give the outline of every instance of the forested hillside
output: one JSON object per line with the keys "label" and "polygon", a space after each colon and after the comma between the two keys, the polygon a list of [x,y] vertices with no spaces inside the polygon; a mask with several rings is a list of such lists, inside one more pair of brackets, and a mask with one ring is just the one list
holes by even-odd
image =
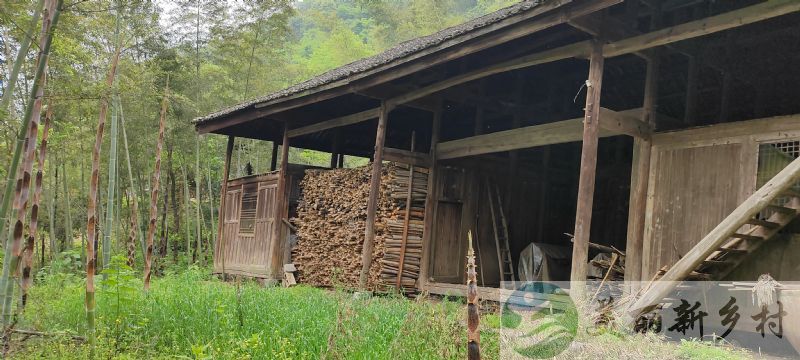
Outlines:
{"label": "forested hillside", "polygon": [[[111,253],[123,253],[130,226],[131,196],[137,196],[139,234],[145,232],[159,121],[160,104],[169,85],[156,243],[167,232],[162,251],[186,255],[187,239],[196,240],[196,223],[200,221],[202,247],[207,250],[213,238],[212,209],[216,206],[220,179],[225,139],[213,135],[197,137],[190,123],[192,118],[275,91],[351,61],[380,52],[404,40],[424,35],[514,3],[510,0],[308,0],[222,1],[170,0],[93,1],[65,0],[52,40],[43,95],[43,109],[53,118],[48,140],[50,150],[44,164],[39,230],[47,240],[44,252],[37,246],[37,259],[46,261],[60,251],[85,248],[79,244],[86,236],[86,218],[93,145],[102,101],[109,104],[99,161],[98,226],[101,235],[109,234]],[[3,96],[0,127],[0,174],[5,184],[24,112],[30,100],[36,66],[42,14],[37,24],[31,23],[42,1],[2,0],[0,15],[0,66]],[[232,175],[240,175],[248,161],[258,173],[267,170],[272,144],[237,140]],[[291,162],[324,164],[327,160],[322,155],[293,148]],[[119,64],[111,86],[107,81],[117,43],[120,48]],[[10,85],[15,66],[20,66],[13,89]]]}

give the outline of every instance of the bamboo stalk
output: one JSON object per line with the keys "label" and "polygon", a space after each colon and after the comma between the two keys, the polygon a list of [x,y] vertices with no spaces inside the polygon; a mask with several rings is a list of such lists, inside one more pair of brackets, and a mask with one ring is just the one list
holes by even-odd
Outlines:
{"label": "bamboo stalk", "polygon": [[[144,239],[143,232],[140,227],[138,207],[138,196],[136,192],[136,187],[135,180],[133,176],[128,141],[125,125],[124,111],[118,99],[120,121],[123,137],[123,142],[125,151],[128,177],[129,177],[130,187],[130,200],[129,204],[131,213],[130,218],[131,224],[130,241],[135,241],[138,237],[143,257],[145,256],[146,246]],[[129,254],[129,258],[130,266],[134,266],[135,254]]]}
{"label": "bamboo stalk", "polygon": [[111,256],[111,239],[114,227],[114,216],[115,210],[117,167],[117,148],[118,126],[118,116],[116,102],[112,100],[110,138],[110,143],[108,167],[107,197],[106,200],[107,206],[106,217],[103,235],[102,250],[102,265],[103,269],[107,269]]}
{"label": "bamboo stalk", "polygon": [[[27,105],[18,137],[11,165],[7,171],[11,180],[7,183],[0,212],[0,218],[5,220],[11,196],[11,189],[14,185],[13,177],[17,172],[24,144],[26,148],[26,164],[20,172],[21,180],[17,184],[19,191],[15,199],[18,211],[11,246],[6,248],[6,257],[10,261],[4,263],[4,270],[0,288],[4,291],[5,295],[3,303],[3,327],[9,325],[13,293],[13,284],[10,273],[16,270],[19,265],[22,248],[22,238],[23,224],[27,202],[27,191],[30,181],[30,167],[33,161],[33,150],[36,144],[36,134],[29,130],[37,128],[39,119],[43,94],[49,51],[52,41],[52,33],[58,21],[62,0],[56,1],[49,0],[44,11],[40,41],[40,51],[31,91],[31,98]],[[5,221],[0,221],[0,239],[4,237]],[[28,142],[24,141],[27,136]]]}
{"label": "bamboo stalk", "polygon": [[160,184],[161,156],[163,147],[165,127],[169,88],[169,78],[167,78],[167,82],[162,103],[159,126],[159,131],[156,149],[155,166],[151,188],[150,216],[146,244],[144,276],[144,290],[149,292],[150,283],[152,256],[153,238],[156,226],[157,208],[158,192]]}
{"label": "bamboo stalk", "polygon": [[195,171],[196,200],[197,201],[196,208],[196,231],[197,255],[200,260],[201,265],[205,265],[205,257],[203,256],[202,247],[201,224],[202,226],[201,217],[201,192],[200,169],[200,158],[199,135],[197,135],[195,140],[195,150],[196,154]]}
{"label": "bamboo stalk", "polygon": [[[104,96],[100,100],[100,105],[95,142],[92,152],[92,168],[89,188],[87,214],[86,271],[86,293],[85,302],[87,318],[87,331],[90,347],[90,357],[93,357],[96,340],[95,327],[95,294],[94,279],[96,262],[95,247],[98,217],[97,212],[100,163],[100,154],[108,107],[108,98]],[[106,81],[106,86],[110,89],[113,85],[121,50],[121,43],[119,35],[120,22],[117,16],[116,32],[116,44],[109,71]]]}
{"label": "bamboo stalk", "polygon": [[209,204],[211,220],[211,232],[212,240],[211,249],[216,249],[217,235],[216,220],[215,215],[214,198],[213,189],[211,181],[211,169],[209,165],[208,169],[207,186],[209,194]]}
{"label": "bamboo stalk", "polygon": [[161,223],[161,235],[159,245],[159,253],[162,259],[167,257],[169,252],[168,233],[168,224],[167,220],[169,197],[169,193],[167,190],[167,185],[165,182],[163,190],[164,196],[162,204]]}
{"label": "bamboo stalk", "polygon": [[[43,175],[47,150],[47,141],[52,119],[52,105],[49,105],[46,111],[42,138],[39,150],[34,192],[32,201],[29,230],[25,253],[23,257],[23,266],[21,288],[22,295],[21,300],[21,309],[24,309],[27,303],[28,291],[31,285],[31,270],[33,259],[35,240],[38,229],[38,216],[41,199]],[[45,244],[43,238],[41,243]],[[43,257],[44,251],[41,252]]]}
{"label": "bamboo stalk", "polygon": [[138,211],[137,202],[135,198],[136,196],[134,189],[129,189],[126,193],[126,199],[129,205],[130,228],[127,246],[127,252],[128,264],[132,269],[135,265],[136,243],[138,224]]}
{"label": "bamboo stalk", "polygon": [[475,258],[472,242],[472,235],[471,230],[467,232],[469,244],[467,256],[467,329],[468,342],[467,345],[468,359],[473,360],[480,360],[480,343],[479,320],[478,297]]}
{"label": "bamboo stalk", "polygon": [[[8,229],[6,225],[9,207],[11,203],[12,193],[17,182],[15,182],[24,144],[30,125],[34,101],[30,101],[26,104],[24,116],[18,132],[11,163],[7,169],[7,178],[0,207],[0,239],[7,239],[5,249],[6,255],[3,262],[3,273],[0,279],[0,290],[7,295],[3,302],[3,308],[10,308],[10,296],[7,289],[14,289],[10,279],[11,270],[17,266],[13,263],[11,240],[6,238]],[[39,91],[40,84],[39,80],[45,73],[48,56],[52,40],[52,33],[58,21],[60,10],[63,0],[59,0],[54,11],[45,14],[42,26],[42,35],[40,39],[40,52],[38,57],[36,70],[34,74],[30,97],[35,99]],[[3,316],[4,325],[8,323],[8,318]],[[9,91],[3,94],[11,96]],[[42,8],[37,5],[37,10]],[[8,301],[9,306],[5,306]]]}
{"label": "bamboo stalk", "polygon": [[71,197],[69,192],[67,170],[66,163],[62,165],[62,181],[64,190],[65,210],[66,222],[65,229],[65,243],[68,247],[72,245],[73,235],[73,225],[71,201]]}
{"label": "bamboo stalk", "polygon": [[183,180],[184,190],[183,194],[184,200],[184,214],[186,218],[185,222],[186,250],[188,265],[190,265],[195,262],[195,256],[199,256],[199,253],[195,254],[192,254],[191,235],[191,231],[189,213],[189,209],[190,205],[189,198],[188,175],[184,166],[181,167],[183,175]]}
{"label": "bamboo stalk", "polygon": [[[48,208],[49,218],[49,227],[48,232],[50,243],[50,250],[51,260],[55,257],[56,253],[55,228],[55,194],[57,191],[57,182],[55,181],[56,177],[52,176],[50,186],[48,186],[48,196],[49,204]],[[57,168],[54,161],[50,161],[49,164],[51,173],[54,173]]]}

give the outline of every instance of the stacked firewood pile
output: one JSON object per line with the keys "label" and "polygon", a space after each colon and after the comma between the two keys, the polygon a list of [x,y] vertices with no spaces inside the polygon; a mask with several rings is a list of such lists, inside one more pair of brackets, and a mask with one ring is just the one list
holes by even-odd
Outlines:
{"label": "stacked firewood pile", "polygon": [[[297,242],[293,249],[292,260],[297,268],[298,282],[318,286],[336,286],[355,287],[358,283],[362,257],[361,253],[365,234],[366,212],[372,166],[351,169],[308,170],[301,184],[302,196],[298,208],[298,216],[291,221],[297,226]],[[369,290],[383,290],[396,286],[404,231],[409,179],[409,165],[393,164],[384,164],[375,228],[375,244],[368,286]],[[410,221],[408,229],[403,260],[403,274],[400,285],[408,291],[413,290],[419,274],[422,250],[422,236],[428,169],[415,167],[414,171],[409,214]]]}
{"label": "stacked firewood pile", "polygon": [[[297,226],[297,241],[292,253],[292,260],[297,268],[298,282],[318,286],[337,286],[354,287],[358,285],[362,257],[361,253],[365,234],[366,214],[371,174],[371,165],[359,168],[323,170],[308,170],[301,183],[302,195],[297,211],[298,215],[292,222]],[[396,205],[391,196],[389,176],[392,167],[384,166],[375,224],[375,244],[368,288],[373,289],[379,288],[380,269],[384,255],[384,239],[388,221],[396,210]]]}
{"label": "stacked firewood pile", "polygon": [[[395,164],[389,172],[389,182],[390,196],[395,206],[387,222],[388,226],[385,237],[385,254],[381,261],[383,265],[381,279],[386,287],[393,287],[397,286],[397,280],[401,258],[401,249],[405,247],[405,254],[402,258],[402,277],[399,285],[407,292],[413,290],[420,271],[425,200],[427,194],[428,174],[428,168],[413,167],[413,180],[410,194],[411,206],[407,212],[406,205],[409,195],[409,187],[411,167],[403,164]],[[406,213],[409,214],[408,230],[404,230]],[[404,233],[406,233],[406,242],[403,246]]]}

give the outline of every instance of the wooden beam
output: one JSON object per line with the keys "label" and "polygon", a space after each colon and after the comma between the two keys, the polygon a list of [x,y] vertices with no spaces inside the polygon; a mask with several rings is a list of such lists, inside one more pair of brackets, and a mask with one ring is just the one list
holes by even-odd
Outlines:
{"label": "wooden beam", "polygon": [[375,225],[377,205],[380,188],[381,172],[385,138],[389,112],[391,108],[385,101],[381,103],[379,119],[376,134],[375,147],[372,165],[372,172],[370,182],[370,190],[367,207],[367,214],[365,230],[365,237],[362,249],[362,266],[359,278],[359,289],[366,290],[370,267],[372,262],[372,254],[374,247]]}
{"label": "wooden beam", "polygon": [[[633,36],[628,28],[627,24],[608,16],[604,13],[600,13],[598,17],[593,14],[568,20],[569,25],[575,28],[595,37],[601,36],[608,41],[618,41]],[[650,57],[646,52],[634,52],[635,55],[646,60]],[[628,4],[636,3],[636,1],[629,1]]]}
{"label": "wooden beam", "polygon": [[[650,170],[651,149],[652,145],[650,138],[636,138],[634,140],[628,214],[625,268],[624,279],[627,285],[626,290],[635,294],[639,287],[639,283],[643,277],[642,270],[644,236],[648,183]],[[641,114],[642,121],[655,126],[655,113],[658,96],[658,78],[660,61],[657,55],[648,60],[645,83],[643,110]]]}
{"label": "wooden beam", "polygon": [[[438,144],[436,158],[440,160],[522,149],[540,146],[578,141],[582,141],[583,117],[562,121],[507,130],[444,142]],[[606,137],[625,134],[648,139],[651,135],[650,126],[629,115],[607,109],[600,108],[600,137]]]}
{"label": "wooden beam", "polygon": [[221,265],[221,271],[224,281],[225,277],[225,240],[223,236],[224,219],[226,215],[225,212],[225,203],[227,192],[227,185],[230,172],[230,165],[235,138],[232,136],[228,136],[225,157],[222,182],[220,194],[220,204],[218,213],[219,215],[217,231],[217,247],[216,252],[219,257],[220,255]]}
{"label": "wooden beam", "polygon": [[597,158],[598,139],[600,127],[600,98],[602,83],[604,61],[602,44],[598,41],[594,41],[591,51],[585,111],[581,161],[578,190],[571,273],[570,281],[575,285],[572,289],[577,288],[580,293],[587,276],[588,250],[594,193]]}
{"label": "wooden beam", "polygon": [[[384,100],[393,97],[400,93],[404,93],[411,90],[407,87],[403,87],[389,83],[384,83],[371,88],[356,90],[354,93],[379,100]],[[403,104],[403,105],[410,108],[413,108],[425,111],[433,111],[435,106],[435,99],[420,99]]]}
{"label": "wooden beam", "polygon": [[503,62],[481,69],[473,71],[444,80],[396,97],[387,100],[388,104],[396,105],[403,104],[429,95],[442,90],[461,84],[496,74],[524,68],[555,61],[575,57],[585,56],[588,52],[590,45],[590,41],[585,41],[576,43],[507,61]]}
{"label": "wooden beam", "polygon": [[279,279],[283,263],[283,247],[285,244],[284,227],[282,220],[288,216],[288,194],[289,192],[287,179],[289,162],[288,158],[290,149],[288,131],[289,133],[288,124],[285,124],[281,149],[281,156],[279,176],[277,190],[277,196],[275,204],[275,222],[273,226],[273,237],[269,247],[269,258],[268,277],[272,279]]}
{"label": "wooden beam", "polygon": [[429,167],[431,163],[431,159],[428,154],[396,148],[385,147],[384,150],[383,159],[387,161],[397,162],[416,166]]}
{"label": "wooden beam", "polygon": [[258,119],[273,113],[268,111],[257,109],[248,109],[234,114],[228,115],[224,118],[211,120],[198,123],[195,124],[196,131],[200,134],[212,133],[225,128]]}
{"label": "wooden beam", "polygon": [[443,160],[478,155],[553,144],[581,141],[581,126],[582,119],[572,119],[547,124],[524,127],[516,129],[502,131],[455,140],[439,143],[436,150],[436,160]]}
{"label": "wooden beam", "polygon": [[702,143],[706,144],[718,140],[724,143],[730,141],[730,138],[741,137],[748,137],[755,133],[767,133],[772,132],[781,133],[781,136],[788,137],[798,136],[798,124],[800,124],[800,114],[787,115],[771,117],[705,126],[691,128],[689,129],[657,133],[652,136],[654,146],[667,146],[671,144],[680,143],[690,146]]}
{"label": "wooden beam", "polygon": [[634,303],[628,309],[628,323],[644,310],[661,301],[679,282],[683,280],[702,262],[722,245],[751,218],[761,211],[777,197],[796,183],[800,178],[800,159],[796,159],[787,166],[763,186],[750,196],[677,262]]}
{"label": "wooden beam", "polygon": [[599,112],[600,124],[601,129],[606,131],[607,134],[618,135],[622,134],[637,138],[648,139],[651,137],[655,123],[646,119],[640,120],[635,117],[619,112],[617,112],[601,107]]}
{"label": "wooden beam", "polygon": [[288,134],[290,138],[322,131],[325,130],[355,124],[375,118],[379,116],[381,108],[380,107],[367,110],[361,112],[348,115],[327,120],[303,127],[289,130]]}
{"label": "wooden beam", "polygon": [[800,2],[795,0],[770,0],[765,2],[709,17],[662,29],[645,34],[610,43],[603,46],[603,53],[605,57],[614,57],[697,37],[714,33],[765,20],[790,13],[800,11]]}

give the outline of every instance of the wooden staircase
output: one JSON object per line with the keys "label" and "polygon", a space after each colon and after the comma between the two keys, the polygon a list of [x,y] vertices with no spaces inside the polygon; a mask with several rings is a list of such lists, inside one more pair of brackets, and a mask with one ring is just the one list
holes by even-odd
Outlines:
{"label": "wooden staircase", "polygon": [[628,309],[628,320],[634,319],[654,306],[668,300],[664,298],[684,280],[720,280],[730,273],[750,254],[777,234],[800,214],[800,193],[797,189],[797,184],[800,179],[800,158],[794,160],[774,177],[741,204],[694,247],[647,288],[642,291],[641,295]]}
{"label": "wooden staircase", "polygon": [[500,191],[497,184],[493,184],[487,177],[486,181],[489,204],[497,252],[499,269],[501,276],[501,282],[506,281],[511,282],[515,282],[515,275],[513,263],[508,240],[509,240],[507,221],[504,214]]}

